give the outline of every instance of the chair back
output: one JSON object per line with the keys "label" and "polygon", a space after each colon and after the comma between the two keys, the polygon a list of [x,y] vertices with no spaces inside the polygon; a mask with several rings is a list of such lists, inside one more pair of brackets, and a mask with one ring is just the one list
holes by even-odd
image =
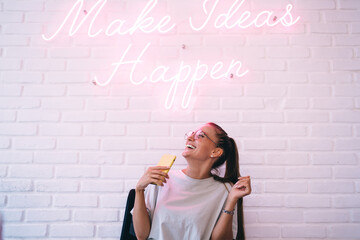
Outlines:
{"label": "chair back", "polygon": [[125,210],[125,211],[122,228],[120,239],[121,240],[137,240],[133,226],[132,220],[132,216],[131,211],[132,210],[134,206],[135,196],[135,189],[131,189],[128,194]]}

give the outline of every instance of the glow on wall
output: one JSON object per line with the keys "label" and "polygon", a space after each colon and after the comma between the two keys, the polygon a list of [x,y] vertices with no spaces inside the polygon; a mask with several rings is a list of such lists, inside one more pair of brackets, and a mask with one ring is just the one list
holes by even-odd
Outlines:
{"label": "glow on wall", "polygon": [[[176,97],[181,97],[181,108],[188,108],[192,99],[196,82],[209,78],[217,80],[223,79],[231,75],[238,78],[245,76],[249,71],[243,62],[236,59],[225,61],[218,61],[212,64],[205,63],[205,59],[198,59],[189,63],[181,60],[176,67],[164,64],[160,64],[144,73],[142,69],[148,64],[143,59],[153,44],[144,37],[142,50],[137,55],[131,54],[133,46],[131,42],[117,60],[112,63],[112,71],[103,79],[94,74],[94,81],[99,86],[106,86],[110,84],[121,68],[130,69],[128,79],[135,86],[141,86],[144,82],[171,84],[167,91],[164,106],[167,110],[174,107],[174,101]],[[66,34],[70,37],[76,38],[79,31],[87,28],[87,37],[95,39],[101,36],[110,38],[143,34],[160,34],[164,35],[172,33],[178,24],[173,18],[165,13],[159,16],[153,13],[158,3],[158,0],[148,0],[133,20],[125,19],[114,19],[104,25],[98,20],[108,0],[97,0],[84,15],[84,0],[77,0],[53,32],[42,35],[43,40],[50,41],[62,34]],[[279,13],[271,10],[263,10],[255,13],[242,9],[246,1],[235,0],[226,9],[222,9],[221,0],[203,0],[201,7],[194,15],[186,16],[190,29],[195,33],[200,33],[208,28],[241,30],[251,28],[273,27],[279,25],[285,27],[291,27],[299,21],[300,17],[294,17],[292,13],[293,5],[289,4]],[[179,90],[180,85],[184,86]],[[143,76],[138,76],[140,72]],[[165,58],[163,62],[167,62]]]}

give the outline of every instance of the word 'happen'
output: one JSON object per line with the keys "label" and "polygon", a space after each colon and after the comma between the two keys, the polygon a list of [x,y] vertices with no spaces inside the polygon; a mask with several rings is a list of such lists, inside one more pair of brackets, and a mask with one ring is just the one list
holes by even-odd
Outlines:
{"label": "word 'happen'", "polygon": [[130,43],[119,61],[112,64],[115,68],[109,78],[105,82],[101,82],[95,75],[95,83],[101,86],[105,86],[109,84],[121,66],[127,64],[131,65],[130,78],[130,82],[135,85],[139,85],[143,83],[147,80],[152,83],[161,82],[170,82],[171,85],[166,98],[165,104],[165,108],[168,109],[172,107],[174,103],[175,97],[177,95],[179,84],[188,81],[182,98],[181,105],[182,108],[186,108],[189,106],[192,94],[194,90],[195,82],[202,80],[209,72],[212,79],[221,79],[230,75],[231,72],[235,72],[236,77],[242,77],[249,71],[247,70],[242,71],[242,62],[232,60],[232,61],[226,71],[223,71],[224,63],[220,61],[214,64],[210,70],[209,65],[201,63],[199,59],[193,71],[193,66],[185,64],[181,61],[178,71],[174,76],[167,78],[169,67],[162,65],[159,66],[154,69],[149,76],[146,76],[139,80],[134,78],[134,73],[138,64],[142,63],[141,58],[150,45],[150,43],[148,43],[141,52],[136,60],[125,61],[125,57],[132,46]]}

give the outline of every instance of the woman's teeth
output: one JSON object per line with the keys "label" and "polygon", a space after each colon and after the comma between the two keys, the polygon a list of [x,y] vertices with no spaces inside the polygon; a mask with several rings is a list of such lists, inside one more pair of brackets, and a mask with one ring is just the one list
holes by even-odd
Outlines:
{"label": "woman's teeth", "polygon": [[186,145],[187,147],[191,149],[195,149],[195,146],[191,145]]}

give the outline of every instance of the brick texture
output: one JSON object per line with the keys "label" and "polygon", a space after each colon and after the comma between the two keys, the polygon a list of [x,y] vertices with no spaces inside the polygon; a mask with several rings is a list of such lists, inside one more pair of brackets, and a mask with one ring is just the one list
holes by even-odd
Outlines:
{"label": "brick texture", "polygon": [[[87,22],[73,36],[69,36],[69,22],[51,41],[44,41],[42,34],[48,37],[55,31],[76,0],[0,0],[0,231],[0,239],[45,239],[119,239],[127,193],[136,183],[148,166],[155,165],[163,153],[174,153],[178,158],[173,168],[180,169],[187,165],[181,154],[184,147],[183,133],[196,129],[205,122],[214,121],[223,127],[239,146],[241,174],[252,176],[253,193],[244,199],[245,229],[248,240],[313,239],[360,239],[360,153],[360,1],[356,0],[246,0],[229,23],[239,18],[244,11],[250,11],[252,20],[261,10],[273,11],[278,19],[289,2],[293,4],[292,14],[301,18],[294,26],[286,27],[281,25],[241,28],[214,28],[216,14],[226,12],[233,0],[221,2],[205,28],[197,32],[189,26],[190,15],[198,27],[205,15],[201,7],[206,0],[159,1],[149,13],[157,21],[160,16],[170,15],[177,26],[167,33],[144,33],[138,30],[131,34],[105,36],[106,26],[114,19],[123,18],[129,27],[147,1],[108,0],[91,31],[104,30],[97,36],[88,38]],[[92,80],[96,77],[102,82],[109,78],[128,46],[133,44],[123,61],[135,61],[148,42],[152,43],[133,71],[130,62],[120,66],[110,82],[104,88]],[[79,18],[85,17],[96,1],[84,1]],[[242,63],[229,69],[232,59]],[[202,73],[206,67],[208,72],[201,78]],[[244,77],[238,75],[248,69]],[[131,73],[136,84],[130,82]]]}

